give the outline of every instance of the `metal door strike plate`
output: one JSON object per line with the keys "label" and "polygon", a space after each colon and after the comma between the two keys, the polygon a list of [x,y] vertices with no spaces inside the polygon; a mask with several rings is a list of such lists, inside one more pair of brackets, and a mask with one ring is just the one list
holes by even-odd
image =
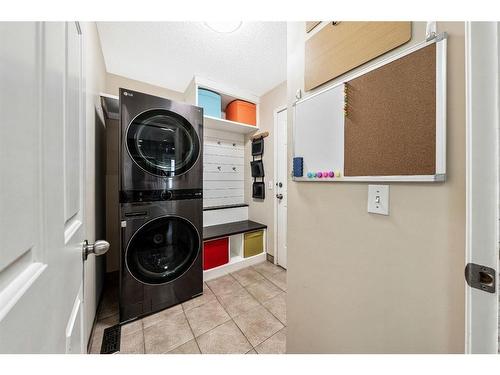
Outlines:
{"label": "metal door strike plate", "polygon": [[492,268],[485,266],[472,263],[468,263],[465,269],[465,278],[469,286],[489,293],[495,293],[496,289],[496,271]]}

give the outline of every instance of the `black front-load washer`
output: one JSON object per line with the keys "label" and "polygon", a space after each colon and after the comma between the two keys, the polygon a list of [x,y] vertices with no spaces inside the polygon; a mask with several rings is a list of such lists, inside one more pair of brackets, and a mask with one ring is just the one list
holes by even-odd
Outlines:
{"label": "black front-load washer", "polygon": [[165,201],[122,204],[121,214],[122,226],[122,245],[120,275],[120,322],[128,321],[163,309],[178,304],[203,293],[202,248],[202,211],[201,198],[193,192],[191,196],[183,190],[178,196],[175,190],[169,200]]}

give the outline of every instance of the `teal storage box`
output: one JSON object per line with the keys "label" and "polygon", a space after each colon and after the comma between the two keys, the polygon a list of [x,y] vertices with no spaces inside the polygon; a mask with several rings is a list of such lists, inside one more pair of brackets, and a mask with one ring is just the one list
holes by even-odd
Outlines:
{"label": "teal storage box", "polygon": [[198,105],[204,109],[204,115],[210,116],[212,117],[221,118],[221,96],[217,93],[206,89],[198,88]]}

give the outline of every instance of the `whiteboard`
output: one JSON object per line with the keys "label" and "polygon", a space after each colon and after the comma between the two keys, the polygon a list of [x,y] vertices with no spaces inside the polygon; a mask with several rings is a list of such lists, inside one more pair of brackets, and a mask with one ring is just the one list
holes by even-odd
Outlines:
{"label": "whiteboard", "polygon": [[337,174],[343,171],[344,161],[344,115],[343,111],[344,99],[344,94],[343,85],[339,85],[319,95],[313,100],[307,100],[303,102],[295,107],[295,119],[294,123],[305,126],[296,126],[294,134],[295,145],[294,149],[295,155],[304,157],[303,168],[306,174],[309,171],[337,172]]}
{"label": "whiteboard", "polygon": [[[323,90],[298,101],[294,104],[293,141],[293,157],[303,157],[303,177],[293,177],[294,181],[330,182],[353,181],[421,181],[425,182],[444,181],[446,176],[446,33],[442,33],[432,40],[426,41],[368,67],[358,73],[343,77],[342,82],[338,82]],[[427,46],[436,42],[436,163],[436,173],[432,175],[365,176],[344,176],[344,83]],[[325,179],[325,172],[329,173]]]}

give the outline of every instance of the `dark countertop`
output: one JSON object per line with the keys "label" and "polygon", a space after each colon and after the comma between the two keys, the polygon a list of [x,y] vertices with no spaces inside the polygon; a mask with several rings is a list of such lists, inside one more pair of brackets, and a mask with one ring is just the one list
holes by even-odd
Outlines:
{"label": "dark countertop", "polygon": [[208,240],[248,232],[267,228],[267,225],[248,220],[233,222],[217,225],[203,227],[203,240]]}

